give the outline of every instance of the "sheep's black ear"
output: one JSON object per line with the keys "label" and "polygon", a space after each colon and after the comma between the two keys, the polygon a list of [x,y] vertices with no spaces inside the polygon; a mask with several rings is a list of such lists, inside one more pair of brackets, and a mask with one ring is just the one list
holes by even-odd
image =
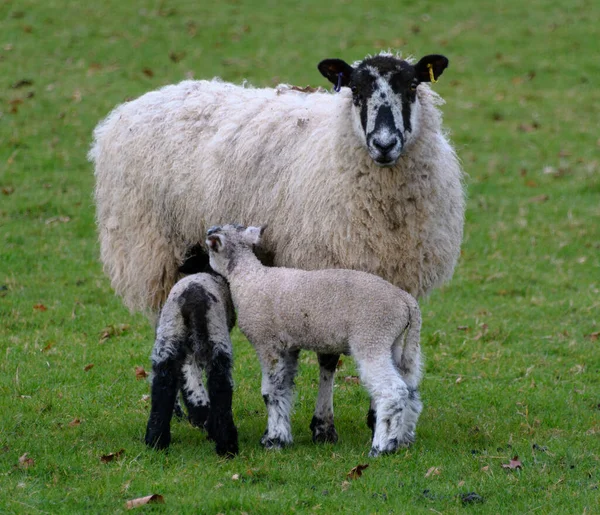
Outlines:
{"label": "sheep's black ear", "polygon": [[321,74],[337,87],[340,86],[348,86],[350,82],[352,74],[354,70],[352,66],[351,66],[341,59],[325,59],[318,64],[318,68]]}
{"label": "sheep's black ear", "polygon": [[421,82],[436,82],[449,63],[448,59],[445,56],[433,54],[434,55],[428,55],[424,57],[415,65],[416,77]]}
{"label": "sheep's black ear", "polygon": [[206,244],[209,248],[209,249],[213,251],[218,252],[220,248],[222,245],[221,237],[218,235],[214,234],[207,236]]}

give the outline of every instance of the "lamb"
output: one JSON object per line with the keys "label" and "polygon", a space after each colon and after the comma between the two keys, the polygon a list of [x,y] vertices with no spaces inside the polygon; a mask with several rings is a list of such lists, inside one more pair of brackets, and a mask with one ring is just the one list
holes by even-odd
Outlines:
{"label": "lamb", "polygon": [[[459,255],[463,232],[465,202],[460,164],[442,128],[439,97],[428,84],[437,81],[449,62],[443,55],[427,55],[414,64],[386,52],[350,65],[340,59],[326,59],[318,65],[320,71],[335,87],[336,93],[304,90],[284,85],[273,89],[238,86],[218,80],[187,81],[164,87],[118,107],[96,128],[89,156],[95,165],[97,219],[102,262],[114,288],[131,310],[143,310],[153,318],[179,276],[178,266],[190,246],[203,239],[209,225],[237,219],[247,224],[266,223],[271,227],[263,242],[265,261],[274,265],[307,269],[340,268],[370,271],[419,298],[451,278]],[[321,385],[315,418],[332,421],[332,408],[328,403],[332,369],[338,361],[336,355],[319,355]],[[337,437],[333,424],[313,426],[313,438],[318,441],[334,441]],[[312,241],[310,252],[306,252],[306,241]]]}
{"label": "lamb", "polygon": [[422,407],[417,388],[421,378],[420,337],[421,317],[417,302],[411,295],[376,276],[358,271],[338,269],[311,271],[263,266],[253,252],[253,246],[259,245],[264,227],[227,226],[210,228],[207,239],[211,267],[227,279],[238,316],[238,326],[256,349],[262,368],[262,393],[268,412],[268,426],[260,442],[267,448],[280,448],[291,443],[290,413],[292,402],[292,389],[299,351],[306,349],[329,355],[350,353],[358,365],[361,380],[371,395],[371,419],[373,426],[371,457],[390,452],[414,442],[416,423]]}
{"label": "lamb", "polygon": [[[173,287],[160,313],[152,355],[151,411],[144,440],[148,446],[160,449],[168,447],[171,440],[170,423],[180,388],[187,409],[190,422],[197,427],[206,427],[209,438],[215,441],[218,455],[233,455],[238,453],[238,437],[232,414],[233,381],[231,376],[232,358],[232,348],[229,332],[235,324],[235,314],[226,282],[223,278],[213,273],[198,273],[184,278]],[[207,397],[202,381],[202,369],[206,370],[208,393]]]}

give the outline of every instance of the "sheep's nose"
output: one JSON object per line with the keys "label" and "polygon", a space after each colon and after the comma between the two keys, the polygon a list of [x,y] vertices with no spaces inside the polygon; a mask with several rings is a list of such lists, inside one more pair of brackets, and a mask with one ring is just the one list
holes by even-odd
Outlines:
{"label": "sheep's nose", "polygon": [[384,141],[386,142],[381,141],[376,138],[373,139],[372,144],[382,155],[386,155],[398,144],[398,140],[395,136],[394,138]]}

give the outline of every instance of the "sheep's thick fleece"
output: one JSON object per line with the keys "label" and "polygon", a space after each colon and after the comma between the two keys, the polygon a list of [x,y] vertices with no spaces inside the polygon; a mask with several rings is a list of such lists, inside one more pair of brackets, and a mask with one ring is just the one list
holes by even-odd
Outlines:
{"label": "sheep's thick fleece", "polygon": [[263,243],[274,258],[274,265],[307,269],[342,268],[366,271],[380,276],[418,297],[451,278],[459,254],[463,231],[464,197],[460,164],[441,127],[440,99],[426,83],[418,86],[419,113],[418,138],[392,168],[377,167],[357,137],[351,114],[352,95],[348,87],[338,93],[298,91],[286,86],[262,89],[202,79],[168,86],[117,107],[95,130],[95,141],[89,157],[95,162],[97,215],[102,261],[114,288],[130,309],[157,312],[178,277],[177,269],[190,245],[202,240],[208,227],[233,220],[248,224],[267,223],[270,233]]}

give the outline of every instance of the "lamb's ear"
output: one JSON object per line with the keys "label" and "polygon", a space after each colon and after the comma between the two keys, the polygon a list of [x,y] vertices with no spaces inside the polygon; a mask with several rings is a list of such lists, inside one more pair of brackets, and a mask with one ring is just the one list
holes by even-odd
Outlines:
{"label": "lamb's ear", "polygon": [[221,239],[221,235],[213,234],[208,236],[206,240],[206,244],[210,250],[214,251],[215,252],[219,252],[219,251],[223,244]]}
{"label": "lamb's ear", "polygon": [[257,245],[260,243],[262,235],[267,225],[265,225],[258,227],[249,226],[244,232],[244,236],[247,243],[253,245]]}
{"label": "lamb's ear", "polygon": [[449,63],[448,59],[442,55],[432,54],[434,55],[428,55],[424,57],[415,65],[416,77],[421,82],[436,82]]}
{"label": "lamb's ear", "polygon": [[351,66],[341,59],[325,59],[318,64],[318,68],[321,74],[337,87],[348,86],[350,82],[352,74],[354,70],[352,66]]}

